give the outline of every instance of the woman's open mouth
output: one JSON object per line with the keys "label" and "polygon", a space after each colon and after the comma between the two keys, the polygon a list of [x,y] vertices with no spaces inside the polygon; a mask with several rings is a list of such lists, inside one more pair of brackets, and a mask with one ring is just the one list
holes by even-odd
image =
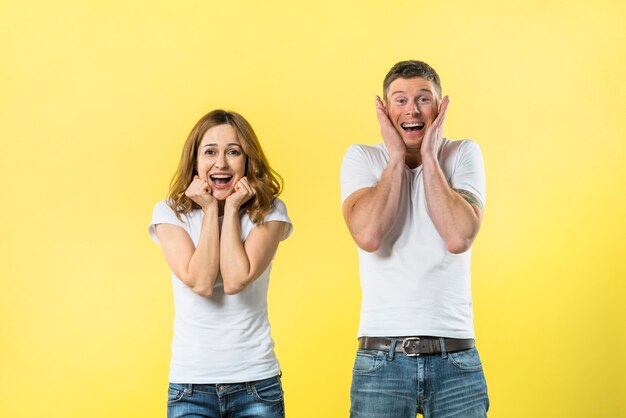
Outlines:
{"label": "woman's open mouth", "polygon": [[233,177],[232,175],[224,174],[215,174],[209,176],[210,179],[213,187],[217,189],[224,189],[228,188]]}

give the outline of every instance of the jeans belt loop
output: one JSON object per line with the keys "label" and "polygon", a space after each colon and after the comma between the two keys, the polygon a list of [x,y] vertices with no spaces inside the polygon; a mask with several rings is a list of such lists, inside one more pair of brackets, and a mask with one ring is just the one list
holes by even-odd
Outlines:
{"label": "jeans belt loop", "polygon": [[445,359],[448,357],[447,352],[445,344],[445,338],[441,337],[439,339],[440,350],[442,358]]}
{"label": "jeans belt loop", "polygon": [[387,356],[387,358],[389,361],[393,361],[395,354],[395,349],[396,341],[399,341],[395,338],[390,338],[390,344]]}

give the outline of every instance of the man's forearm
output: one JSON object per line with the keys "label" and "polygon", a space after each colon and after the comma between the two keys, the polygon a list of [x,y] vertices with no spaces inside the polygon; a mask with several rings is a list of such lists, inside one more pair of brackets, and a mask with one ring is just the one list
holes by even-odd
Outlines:
{"label": "man's forearm", "polygon": [[448,250],[453,253],[461,253],[467,251],[471,246],[479,230],[481,219],[480,203],[474,206],[450,186],[437,160],[433,157],[422,159],[426,202],[429,214],[437,231],[444,241]]}
{"label": "man's forearm", "polygon": [[391,157],[377,185],[357,196],[354,201],[347,200],[348,207],[344,207],[344,215],[352,236],[359,247],[368,252],[376,251],[393,226],[398,214],[404,180],[404,159]]}

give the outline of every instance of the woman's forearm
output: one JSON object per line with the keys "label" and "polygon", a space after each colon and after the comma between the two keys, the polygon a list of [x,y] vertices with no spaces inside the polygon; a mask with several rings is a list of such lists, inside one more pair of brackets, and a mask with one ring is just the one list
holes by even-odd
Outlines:
{"label": "woman's forearm", "polygon": [[234,294],[240,292],[251,279],[250,274],[250,262],[241,239],[241,232],[239,212],[237,208],[225,205],[220,242],[220,256],[219,263],[221,275],[224,283],[224,292],[227,294]]}
{"label": "woman's forearm", "polygon": [[204,213],[198,244],[189,262],[187,272],[190,286],[194,292],[206,297],[210,297],[219,271],[220,235],[218,219],[218,210],[217,205],[211,205]]}

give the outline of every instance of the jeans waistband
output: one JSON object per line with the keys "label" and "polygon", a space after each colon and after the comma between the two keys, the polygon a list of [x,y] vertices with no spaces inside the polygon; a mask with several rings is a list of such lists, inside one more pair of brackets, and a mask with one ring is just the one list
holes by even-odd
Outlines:
{"label": "jeans waistband", "polygon": [[416,336],[412,337],[363,337],[359,338],[359,349],[368,349],[400,353],[410,356],[437,354],[444,352],[454,352],[469,349],[474,347],[475,343],[474,339],[460,339],[425,336]]}

